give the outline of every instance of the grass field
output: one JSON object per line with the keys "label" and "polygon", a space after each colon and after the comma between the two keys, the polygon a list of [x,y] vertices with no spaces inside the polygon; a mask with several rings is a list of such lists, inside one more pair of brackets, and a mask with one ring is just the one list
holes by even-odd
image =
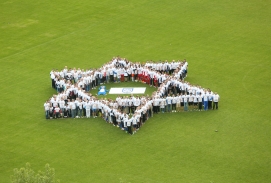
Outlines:
{"label": "grass field", "polygon": [[[271,2],[267,0],[221,0],[217,1],[207,0],[173,0],[169,1],[163,0],[152,1],[142,0],[66,1],[0,0],[0,73],[1,91],[0,119],[1,123],[0,134],[0,182],[9,182],[14,168],[23,167],[28,161],[34,170],[41,170],[47,162],[56,169],[56,177],[64,183],[113,182],[147,182],[153,183],[166,182],[213,183],[271,183],[271,145],[270,141],[271,131],[271,101],[270,97],[271,81],[270,69],[271,65]],[[56,92],[50,87],[49,71],[53,68],[61,69],[65,66],[85,68],[99,67],[117,54],[132,61],[186,59],[189,63],[189,71],[187,80],[218,92],[221,98],[219,111],[163,114],[150,119],[136,135],[130,136],[99,119],[61,120],[44,120],[43,102]]]}

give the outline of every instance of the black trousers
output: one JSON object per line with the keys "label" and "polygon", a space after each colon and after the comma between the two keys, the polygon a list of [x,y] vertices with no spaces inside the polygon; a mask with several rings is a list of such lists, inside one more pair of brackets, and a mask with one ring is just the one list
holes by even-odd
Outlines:
{"label": "black trousers", "polygon": [[128,126],[128,133],[131,134],[132,134],[132,127],[130,126]]}
{"label": "black trousers", "polygon": [[54,88],[56,88],[54,79],[52,79],[52,88],[56,89]]}
{"label": "black trousers", "polygon": [[113,124],[116,125],[117,125],[116,118],[115,116],[111,116],[113,117]]}
{"label": "black trousers", "polygon": [[212,109],[212,101],[208,101],[208,109]]}
{"label": "black trousers", "polygon": [[153,78],[150,78],[150,85],[153,85]]}
{"label": "black trousers", "polygon": [[176,110],[176,103],[174,104],[172,104],[172,110]]}
{"label": "black trousers", "polygon": [[218,102],[214,102],[213,105],[213,109],[218,109]]}
{"label": "black trousers", "polygon": [[105,77],[104,75],[101,81],[101,83],[105,83],[106,79],[106,75]]}
{"label": "black trousers", "polygon": [[202,102],[199,102],[199,110],[202,110]]}

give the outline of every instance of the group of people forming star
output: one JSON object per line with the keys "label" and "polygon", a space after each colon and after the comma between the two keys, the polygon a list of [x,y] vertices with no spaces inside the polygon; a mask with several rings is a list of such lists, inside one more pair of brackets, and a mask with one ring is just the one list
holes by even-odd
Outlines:
{"label": "group of people forming star", "polygon": [[[219,95],[209,89],[205,89],[198,85],[193,85],[183,79],[187,78],[188,68],[188,64],[186,60],[182,61],[179,60],[170,62],[166,61],[155,62],[149,61],[145,63],[133,63],[124,58],[114,57],[111,61],[105,64],[100,69],[85,69],[67,68],[67,66],[62,70],[51,70],[50,75],[52,82],[52,87],[56,89],[57,94],[47,100],[44,104],[46,119],[71,118],[95,118],[99,116],[103,118],[106,122],[111,123],[128,133],[133,134],[151,117],[156,113],[191,111],[204,111],[212,109],[218,109]],[[137,96],[132,95],[128,96],[118,96],[115,100],[104,98],[99,99],[89,92],[102,84],[113,82],[127,82],[129,81],[140,81],[153,87],[157,87],[157,91],[153,92],[151,96],[147,95]]]}

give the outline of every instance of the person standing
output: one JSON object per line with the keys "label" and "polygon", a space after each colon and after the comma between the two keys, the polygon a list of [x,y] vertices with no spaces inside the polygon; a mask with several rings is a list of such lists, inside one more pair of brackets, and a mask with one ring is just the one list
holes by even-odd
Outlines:
{"label": "person standing", "polygon": [[55,74],[53,69],[50,73],[50,75],[52,83],[52,88],[56,89],[55,82],[55,77],[56,79]]}
{"label": "person standing", "polygon": [[86,88],[85,88],[87,92],[89,92],[91,88],[91,85],[92,79],[90,74],[88,74],[86,78]]}
{"label": "person standing", "polygon": [[136,113],[134,113],[131,119],[132,120],[133,130],[133,134],[136,133],[137,121],[136,117]]}
{"label": "person standing", "polygon": [[[123,124],[124,126],[123,127],[127,134],[128,130],[128,125],[130,125],[131,128],[131,121],[130,123],[129,121],[129,117],[124,111],[123,116]],[[127,123],[129,122],[129,124]]]}
{"label": "person standing", "polygon": [[123,127],[123,116],[121,111],[117,111],[116,116],[117,127],[120,127],[121,130]]}
{"label": "person standing", "polygon": [[192,110],[198,110],[198,96],[196,95],[193,96],[193,101],[194,109]]}
{"label": "person standing", "polygon": [[50,118],[49,115],[50,104],[49,101],[46,101],[44,104],[45,114],[45,118],[48,119]]}
{"label": "person standing", "polygon": [[133,118],[129,118],[131,119],[127,118],[126,122],[127,126],[127,130],[130,135],[132,135],[133,134],[132,129],[132,124]]}
{"label": "person standing", "polygon": [[63,117],[66,118],[68,117],[68,109],[67,111],[68,104],[65,104],[64,107],[64,111],[62,111],[63,113]]}
{"label": "person standing", "polygon": [[137,125],[136,130],[139,130],[141,121],[141,112],[137,111],[136,115],[136,119]]}
{"label": "person standing", "polygon": [[208,100],[209,96],[207,92],[205,90],[205,93],[203,94],[204,108],[205,111],[208,110]]}
{"label": "person standing", "polygon": [[132,111],[133,105],[133,101],[132,97],[128,98],[127,97],[127,101],[128,113],[129,115],[133,113],[133,109]]}
{"label": "person standing", "polygon": [[213,110],[216,109],[218,110],[218,102],[220,98],[218,94],[217,93],[216,91],[213,96],[213,102],[214,102],[213,106]]}
{"label": "person standing", "polygon": [[53,108],[52,103],[49,108],[49,115],[50,119],[53,119],[54,111],[54,106]]}
{"label": "person standing", "polygon": [[106,68],[102,69],[104,70],[101,70],[102,79],[101,80],[101,84],[105,84],[106,82]]}
{"label": "person standing", "polygon": [[114,76],[113,78],[114,74],[114,70],[111,66],[109,69],[110,81],[110,82],[114,82]]}
{"label": "person standing", "polygon": [[209,96],[208,99],[208,109],[212,109],[213,97],[213,93],[210,89],[208,95]]}
{"label": "person standing", "polygon": [[71,110],[72,118],[75,118],[76,114],[76,104],[74,99],[73,98],[71,103],[70,101]]}
{"label": "person standing", "polygon": [[96,81],[95,83],[96,79],[94,73],[91,75],[92,80],[91,81],[92,84],[90,85],[92,85],[91,88],[92,89],[96,89]]}
{"label": "person standing", "polygon": [[113,123],[113,107],[110,107],[109,112],[109,123]]}
{"label": "person standing", "polygon": [[189,104],[188,102],[189,106],[189,110],[192,111],[193,105],[194,95],[193,97],[192,93],[190,93],[188,99]]}
{"label": "person standing", "polygon": [[164,98],[162,97],[160,101],[160,108],[162,113],[166,112],[165,111],[166,100],[164,96]]}
{"label": "person standing", "polygon": [[158,113],[159,100],[156,96],[153,101],[153,111],[154,113]]}
{"label": "person standing", "polygon": [[172,98],[169,94],[166,99],[167,107],[167,112],[171,112],[171,110]]}
{"label": "person standing", "polygon": [[64,110],[65,104],[65,102],[62,97],[61,100],[59,102],[59,106],[61,110],[61,117],[63,117]]}
{"label": "person standing", "polygon": [[89,101],[85,103],[86,117],[86,118],[90,118],[90,115],[91,105],[90,101]]}
{"label": "person standing", "polygon": [[57,105],[54,109],[54,118],[56,119],[60,117],[60,109]]}
{"label": "person standing", "polygon": [[176,100],[176,108],[177,112],[181,112],[181,97],[178,93],[176,97],[175,96]]}
{"label": "person standing", "polygon": [[202,111],[202,107],[203,97],[201,93],[201,91],[198,96],[198,99],[199,111]]}
{"label": "person standing", "polygon": [[188,100],[189,96],[187,96],[186,92],[183,96],[182,94],[182,97],[184,105],[184,111],[188,111]]}
{"label": "person standing", "polygon": [[183,95],[182,92],[179,96],[180,100],[180,112],[184,110],[184,103],[183,99]]}
{"label": "person standing", "polygon": [[79,98],[77,97],[74,102],[75,102],[76,107],[75,114],[75,118],[78,118],[78,110],[79,112],[78,108]]}
{"label": "person standing", "polygon": [[85,117],[86,117],[86,109],[87,99],[85,99],[82,101],[83,107],[83,112],[82,116]]}
{"label": "person standing", "polygon": [[138,96],[135,98],[133,98],[134,111],[136,111],[136,110],[140,104],[140,100]]}
{"label": "person standing", "polygon": [[79,118],[82,118],[83,104],[81,99],[79,99],[79,102],[77,104],[78,111],[77,114]]}
{"label": "person standing", "polygon": [[124,81],[127,82],[128,80],[129,75],[128,74],[127,68],[125,68],[124,70],[123,68]]}
{"label": "person standing", "polygon": [[96,100],[94,99],[93,103],[92,104],[92,112],[93,118],[96,118],[97,116],[97,112],[98,104]]}
{"label": "person standing", "polygon": [[154,86],[154,72],[151,70],[153,69],[149,70],[148,74],[149,72],[149,78],[150,82],[149,83],[151,87]]}
{"label": "person standing", "polygon": [[177,95],[176,98],[173,94],[172,99],[172,112],[176,112],[176,107],[177,99]]}

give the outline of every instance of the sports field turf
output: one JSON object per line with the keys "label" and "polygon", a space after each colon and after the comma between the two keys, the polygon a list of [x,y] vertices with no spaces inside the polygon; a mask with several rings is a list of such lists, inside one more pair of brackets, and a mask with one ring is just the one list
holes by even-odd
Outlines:
{"label": "sports field turf", "polygon": [[[270,141],[271,131],[271,102],[270,98],[271,80],[271,2],[267,0],[221,0],[217,1],[207,0],[159,0],[155,1],[139,0],[94,1],[90,0],[72,1],[56,0],[38,1],[0,0],[0,7],[0,81],[1,85],[0,112],[0,182],[9,182],[14,168],[20,168],[29,162],[34,170],[42,170],[46,162],[56,169],[56,177],[64,183],[117,182],[123,181],[132,183],[141,182],[157,183],[161,182],[218,183],[271,183],[271,145]],[[65,66],[85,68],[99,67],[117,54],[132,61],[185,59],[189,62],[188,81],[219,92],[221,99],[218,111],[160,114],[149,120],[137,134],[130,136],[100,119],[56,120],[44,120],[43,103],[56,92],[50,86],[49,72],[53,68],[61,69]]]}

